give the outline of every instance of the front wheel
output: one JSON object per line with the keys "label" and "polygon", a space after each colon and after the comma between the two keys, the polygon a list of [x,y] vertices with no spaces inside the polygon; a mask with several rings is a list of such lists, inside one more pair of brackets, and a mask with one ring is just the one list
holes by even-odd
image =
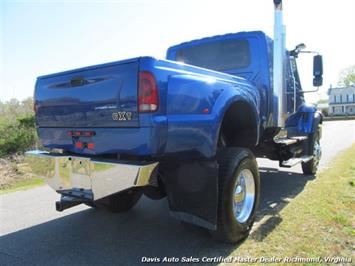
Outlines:
{"label": "front wheel", "polygon": [[310,161],[303,163],[302,164],[302,169],[304,174],[307,175],[312,175],[316,174],[321,157],[320,135],[320,132],[321,128],[317,127],[319,128],[310,136],[308,144],[309,155],[313,155],[313,157]]}
{"label": "front wheel", "polygon": [[247,237],[253,225],[255,218],[260,195],[260,179],[257,164],[255,158],[250,150],[242,148],[223,148],[218,156],[219,170],[219,179],[218,183],[219,187],[218,204],[217,231],[209,231],[213,237],[223,242],[234,243],[239,241]]}

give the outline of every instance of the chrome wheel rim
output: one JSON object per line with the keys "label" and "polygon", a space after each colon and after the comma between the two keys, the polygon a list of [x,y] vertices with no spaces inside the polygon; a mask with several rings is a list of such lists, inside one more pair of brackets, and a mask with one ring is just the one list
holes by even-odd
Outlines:
{"label": "chrome wheel rim", "polygon": [[235,217],[239,223],[243,223],[248,220],[252,212],[254,206],[255,196],[255,185],[253,176],[252,172],[248,169],[243,169],[239,174],[237,178],[236,183],[234,190],[233,201],[233,212]]}
{"label": "chrome wheel rim", "polygon": [[322,152],[321,149],[320,143],[318,138],[314,143],[313,158],[314,167],[317,167],[320,161]]}

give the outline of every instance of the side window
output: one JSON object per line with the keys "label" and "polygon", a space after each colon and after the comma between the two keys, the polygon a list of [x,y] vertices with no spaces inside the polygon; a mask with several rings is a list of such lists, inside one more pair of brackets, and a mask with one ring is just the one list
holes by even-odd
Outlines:
{"label": "side window", "polygon": [[[302,92],[302,88],[298,72],[297,65],[295,58],[291,57],[290,56],[288,61],[287,59],[287,70],[288,74],[287,76],[288,80],[287,81],[287,108],[288,112],[292,112],[294,111],[294,107],[297,107],[296,108],[301,105],[304,100]],[[296,92],[296,99],[294,99],[294,88]],[[296,106],[294,106],[294,105],[296,101]]]}
{"label": "side window", "polygon": [[226,39],[224,40],[212,41],[207,43],[203,43],[195,45],[181,49],[176,52],[176,61],[218,71],[223,71],[236,69],[245,68],[249,66],[251,62],[251,55],[249,41],[244,39]]}

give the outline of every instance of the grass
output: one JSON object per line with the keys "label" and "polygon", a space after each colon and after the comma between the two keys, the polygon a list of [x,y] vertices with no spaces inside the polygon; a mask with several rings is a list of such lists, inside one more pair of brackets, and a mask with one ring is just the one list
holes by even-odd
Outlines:
{"label": "grass", "polygon": [[[31,159],[27,157],[27,161],[25,163],[23,156],[18,156],[20,157],[13,161],[10,159],[4,160],[7,167],[0,168],[0,179],[2,178],[6,179],[0,185],[0,195],[8,193],[17,191],[30,189],[44,184],[45,183],[43,179],[34,177],[30,174],[31,170],[28,165]],[[45,160],[41,163],[31,164],[36,166],[36,172],[48,172],[48,169],[53,169],[54,165],[49,162],[51,161],[46,162]],[[99,164],[95,166],[95,171],[104,171],[113,167],[109,164]],[[60,169],[60,173],[63,180],[69,182],[69,174],[66,170]]]}
{"label": "grass", "polygon": [[253,234],[242,244],[229,255],[234,257],[238,256],[267,257],[299,257],[303,258],[318,257],[344,257],[351,258],[354,262],[355,239],[355,144],[351,148],[341,154],[336,159],[329,167],[318,174],[316,178],[308,183],[303,191],[294,199],[279,213],[274,216],[275,224],[270,224],[271,229],[262,236],[258,235],[257,231]]}
{"label": "grass", "polygon": [[44,180],[39,178],[33,178],[31,179],[27,179],[16,181],[12,183],[10,183],[7,187],[3,188],[0,189],[0,195],[12,192],[25,190],[29,189],[45,184]]}
{"label": "grass", "polygon": [[24,155],[14,155],[11,157],[5,158],[0,158],[0,195],[3,194],[12,192],[16,191],[29,189],[46,183],[40,178],[35,177],[30,174],[31,170],[28,165],[24,160]]}

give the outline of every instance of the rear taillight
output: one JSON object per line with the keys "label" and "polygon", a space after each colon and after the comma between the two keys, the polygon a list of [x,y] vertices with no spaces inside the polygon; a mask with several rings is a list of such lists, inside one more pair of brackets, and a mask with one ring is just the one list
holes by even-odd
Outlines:
{"label": "rear taillight", "polygon": [[153,75],[149,72],[144,71],[139,73],[139,77],[138,102],[139,112],[154,112],[158,110],[159,104],[158,91],[155,79]]}
{"label": "rear taillight", "polygon": [[93,131],[68,131],[67,134],[68,136],[73,137],[90,137],[95,136],[96,133]]}
{"label": "rear taillight", "polygon": [[75,142],[75,147],[79,149],[83,149],[84,146],[82,142]]}
{"label": "rear taillight", "polygon": [[87,143],[87,148],[90,149],[94,149],[95,148],[95,144],[93,143]]}

